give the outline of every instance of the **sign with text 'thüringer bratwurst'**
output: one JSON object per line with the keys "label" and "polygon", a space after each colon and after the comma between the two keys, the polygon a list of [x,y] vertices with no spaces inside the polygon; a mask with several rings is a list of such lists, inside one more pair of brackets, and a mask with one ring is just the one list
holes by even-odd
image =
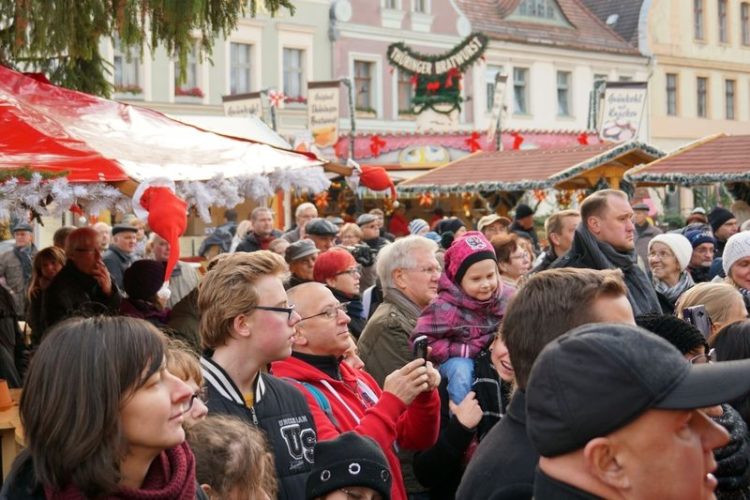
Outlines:
{"label": "sign with text 'th\u00fcringer bratwurst'", "polygon": [[308,82],[307,102],[308,106],[308,128],[312,136],[314,145],[320,148],[332,146],[338,141],[339,127],[339,99],[340,81],[327,81],[325,82]]}

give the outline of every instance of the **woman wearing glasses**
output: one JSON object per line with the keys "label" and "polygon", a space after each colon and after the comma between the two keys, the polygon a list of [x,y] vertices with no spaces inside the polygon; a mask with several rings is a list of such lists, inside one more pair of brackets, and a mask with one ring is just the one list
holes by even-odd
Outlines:
{"label": "woman wearing glasses", "polygon": [[338,301],[346,304],[346,313],[351,319],[349,326],[350,332],[358,339],[366,323],[363,306],[360,295],[360,288],[361,268],[350,252],[340,247],[335,247],[320,254],[315,262],[313,274],[315,281],[325,284],[331,291]]}
{"label": "woman wearing glasses", "polygon": [[46,498],[51,499],[118,498],[186,499],[205,498],[196,488],[194,457],[185,440],[183,422],[191,403],[191,389],[166,369],[165,338],[156,328],[143,320],[121,317],[95,317],[68,320],[55,327],[37,350],[29,371],[20,404],[20,414],[24,429],[27,449],[16,459],[11,477],[5,483],[1,498]]}
{"label": "woman wearing glasses", "polygon": [[692,245],[686,237],[680,234],[671,233],[655,235],[648,243],[648,264],[652,278],[652,282],[661,306],[664,313],[673,313],[676,302],[683,293],[695,285],[687,269],[691,259],[693,250]]}

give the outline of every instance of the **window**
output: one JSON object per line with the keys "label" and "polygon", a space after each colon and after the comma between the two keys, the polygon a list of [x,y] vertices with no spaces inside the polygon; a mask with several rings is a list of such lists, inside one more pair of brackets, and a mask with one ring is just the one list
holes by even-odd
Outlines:
{"label": "window", "polygon": [[557,71],[557,100],[558,108],[557,115],[563,117],[571,116],[570,107],[570,95],[571,73],[564,71]]}
{"label": "window", "polygon": [[677,116],[677,75],[668,73],[666,76],[666,93],[667,115],[672,116]]}
{"label": "window", "polygon": [[621,82],[629,82],[633,80],[633,77],[631,76],[619,76],[618,80]]}
{"label": "window", "polygon": [[725,80],[725,116],[727,120],[735,120],[735,92],[736,82],[733,80]]}
{"label": "window", "polygon": [[287,98],[301,98],[304,94],[304,86],[305,82],[303,64],[304,66],[304,50],[299,49],[283,48],[283,92]]}
{"label": "window", "polygon": [[185,79],[183,82],[180,78],[179,62],[175,62],[175,96],[182,96],[203,97],[203,93],[201,87],[198,59],[198,50],[196,42],[188,54],[187,59],[185,73]]}
{"label": "window", "polygon": [[703,0],[694,0],[693,4],[694,16],[694,38],[700,40],[704,40],[704,17]]}
{"label": "window", "polygon": [[361,61],[354,61],[355,98],[355,108],[360,111],[374,111],[374,102],[372,89],[373,63]]}
{"label": "window", "polygon": [[745,2],[741,4],[741,36],[742,44],[750,46],[750,3]]}
{"label": "window", "polygon": [[397,83],[398,101],[398,113],[412,113],[412,101],[414,94],[414,89],[411,75],[398,69]]}
{"label": "window", "polygon": [[428,0],[412,0],[413,4],[413,11],[419,13],[427,13],[428,9]]}
{"label": "window", "polygon": [[386,9],[397,9],[397,0],[384,0],[383,7]]}
{"label": "window", "polygon": [[528,114],[528,69],[524,68],[514,68],[513,75],[514,101],[514,114]]}
{"label": "window", "polygon": [[230,47],[230,94],[236,94],[251,92],[251,55],[252,45],[248,44],[231,42]]}
{"label": "window", "polygon": [[517,11],[520,16],[541,18],[553,20],[561,17],[558,11],[558,8],[554,0],[521,0]]}
{"label": "window", "polygon": [[130,49],[126,52],[122,51],[121,43],[119,37],[113,38],[114,52],[114,80],[115,92],[122,93],[138,94],[142,93],[142,86],[140,68],[140,60],[138,51]]}
{"label": "window", "polygon": [[719,34],[719,41],[722,43],[727,43],[728,39],[727,26],[727,0],[718,0],[718,12]]}
{"label": "window", "polygon": [[706,77],[697,77],[697,116],[703,118],[707,118],[707,86],[708,82]]}
{"label": "window", "polygon": [[504,67],[493,65],[487,65],[485,72],[486,101],[486,111],[491,112],[493,108],[496,84],[496,75],[502,73]]}

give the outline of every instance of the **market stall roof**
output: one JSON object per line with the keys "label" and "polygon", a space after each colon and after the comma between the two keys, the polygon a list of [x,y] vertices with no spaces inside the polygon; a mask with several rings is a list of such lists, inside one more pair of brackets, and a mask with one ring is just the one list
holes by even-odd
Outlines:
{"label": "market stall roof", "polygon": [[628,180],[642,186],[654,186],[672,184],[690,186],[720,182],[733,182],[750,181],[750,135],[728,135],[721,133],[698,140],[646,165],[636,167],[625,174]]}
{"label": "market stall roof", "polygon": [[[227,137],[175,121],[157,111],[104,99],[41,82],[6,68],[0,68],[0,168],[17,168],[27,166],[37,170],[65,173],[70,182],[113,182],[131,179],[137,182],[154,177],[164,177],[177,181],[204,181],[220,176],[227,177],[256,176],[265,174],[279,177],[276,187],[301,186],[326,186],[326,181],[321,169],[306,170],[321,163],[309,155],[288,151],[257,142]],[[304,172],[291,173],[304,168]]]}
{"label": "market stall roof", "polygon": [[396,188],[402,193],[456,193],[476,191],[522,191],[530,189],[560,188],[565,189],[582,189],[594,187],[602,177],[608,179],[620,179],[624,172],[636,165],[661,157],[664,153],[645,143],[633,141],[622,144],[608,143],[547,149],[494,151],[476,153],[403,182]]}

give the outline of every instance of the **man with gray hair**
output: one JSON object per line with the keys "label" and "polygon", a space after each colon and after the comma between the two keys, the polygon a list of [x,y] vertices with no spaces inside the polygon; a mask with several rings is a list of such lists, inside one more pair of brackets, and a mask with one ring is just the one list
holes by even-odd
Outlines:
{"label": "man with gray hair", "polygon": [[[378,277],[383,289],[384,299],[370,318],[358,341],[358,348],[367,370],[382,388],[389,374],[410,362],[414,358],[408,341],[421,312],[437,295],[441,267],[435,255],[438,248],[436,243],[422,236],[407,236],[381,248],[376,265]],[[417,481],[412,468],[413,453],[405,452],[400,454],[404,481],[408,493],[417,493],[425,490]]]}
{"label": "man with gray hair", "polygon": [[297,241],[306,237],[305,230],[305,225],[313,219],[318,217],[318,211],[315,205],[309,202],[305,202],[297,206],[295,213],[295,227],[284,233],[283,238],[292,243]]}
{"label": "man with gray hair", "polygon": [[270,242],[282,236],[282,233],[274,228],[274,215],[271,209],[266,207],[257,207],[251,212],[250,219],[253,226],[253,230],[247,234],[244,240],[240,242],[236,249],[237,252],[252,252],[260,250],[267,250]]}

